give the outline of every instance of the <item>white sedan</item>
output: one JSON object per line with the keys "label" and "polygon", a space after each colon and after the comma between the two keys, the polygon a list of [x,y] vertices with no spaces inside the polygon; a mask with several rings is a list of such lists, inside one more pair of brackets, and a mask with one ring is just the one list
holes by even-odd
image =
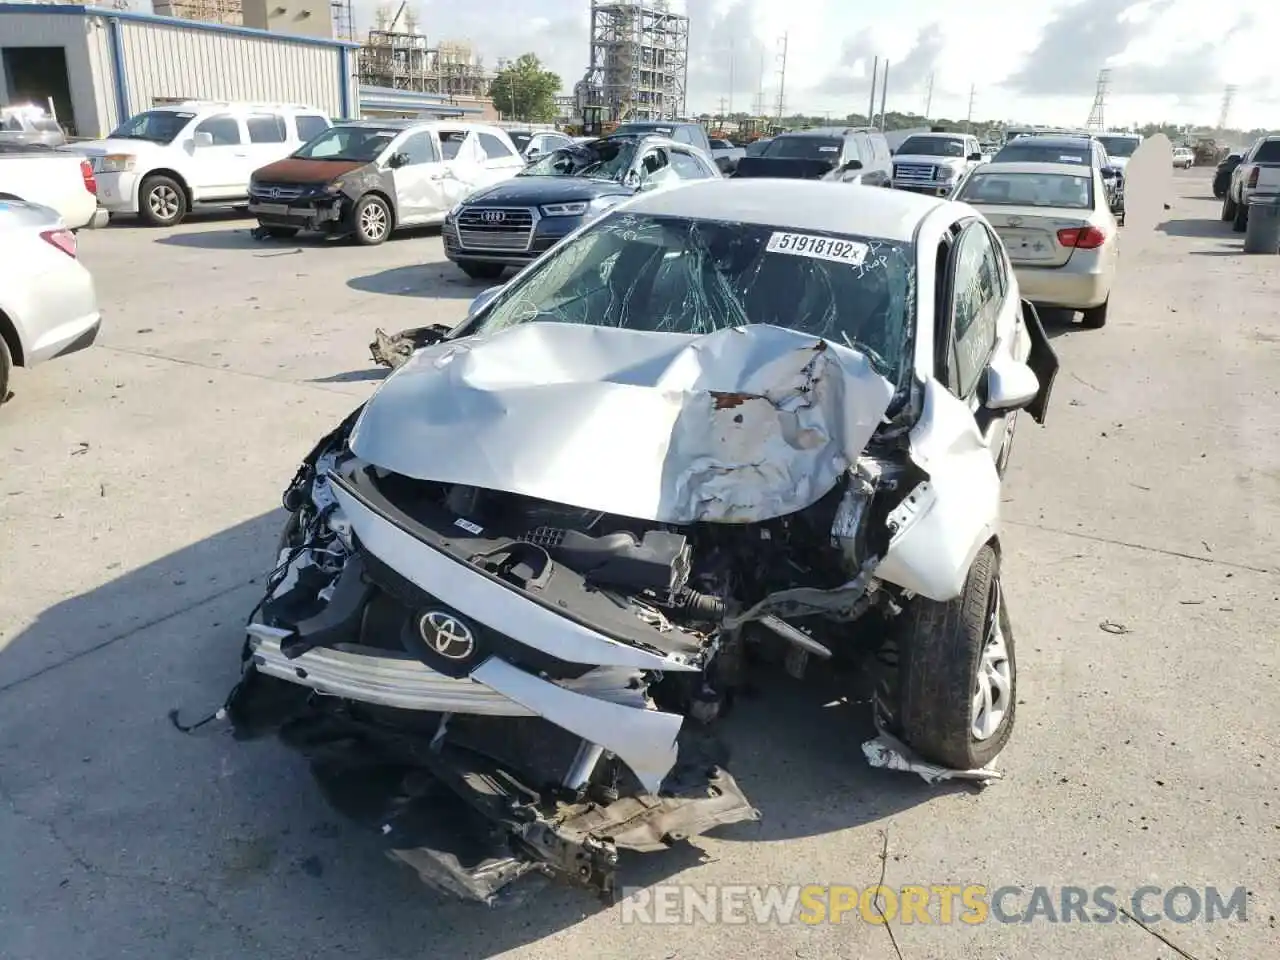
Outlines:
{"label": "white sedan", "polygon": [[0,247],[6,254],[0,261],[0,404],[9,396],[9,381],[13,366],[28,367],[86,348],[97,338],[101,321],[92,275],[78,260],[77,238],[53,209],[18,201],[0,201]]}
{"label": "white sedan", "polygon": [[976,207],[998,232],[1014,268],[1023,297],[1040,305],[1082,311],[1084,327],[1099,328],[1105,325],[1118,259],[1118,224],[1109,207],[1105,185],[1097,169],[1066,163],[1011,162],[987,164],[974,170],[957,192],[956,199]]}

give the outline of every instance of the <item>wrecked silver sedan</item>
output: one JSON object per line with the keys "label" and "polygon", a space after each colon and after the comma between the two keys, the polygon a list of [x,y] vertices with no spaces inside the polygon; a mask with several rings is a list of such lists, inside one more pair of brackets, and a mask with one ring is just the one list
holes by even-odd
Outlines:
{"label": "wrecked silver sedan", "polygon": [[[290,516],[265,596],[249,623],[244,675],[227,706],[241,737],[274,731],[305,754],[332,798],[380,829],[390,850],[442,889],[488,902],[530,870],[612,893],[618,848],[653,851],[726,823],[759,817],[726,768],[711,729],[757,653],[778,655],[795,676],[854,649],[877,654],[876,724],[929,762],[957,769],[983,768],[999,753],[1012,731],[1016,674],[1013,638],[1000,584],[999,485],[1018,410],[1042,422],[1057,361],[990,227],[966,205],[887,191],[837,193],[816,182],[714,181],[636,198],[572,235],[502,288],[482,296],[459,328],[407,331],[413,350],[367,403],[316,445],[283,496]],[[350,796],[351,780],[368,789],[359,803]]]}

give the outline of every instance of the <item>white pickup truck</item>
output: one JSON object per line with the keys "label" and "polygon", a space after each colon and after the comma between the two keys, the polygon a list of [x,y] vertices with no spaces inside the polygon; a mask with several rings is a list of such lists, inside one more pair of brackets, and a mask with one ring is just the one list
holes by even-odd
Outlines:
{"label": "white pickup truck", "polygon": [[107,221],[107,212],[98,207],[97,185],[90,162],[84,157],[56,150],[43,145],[0,143],[0,200],[19,200],[51,208],[57,212],[70,230],[100,226]]}
{"label": "white pickup truck", "polygon": [[1280,135],[1263,136],[1255,141],[1233,172],[1222,209],[1221,217],[1222,221],[1231,221],[1234,232],[1244,232],[1247,225],[1249,199],[1254,196],[1280,195]]}

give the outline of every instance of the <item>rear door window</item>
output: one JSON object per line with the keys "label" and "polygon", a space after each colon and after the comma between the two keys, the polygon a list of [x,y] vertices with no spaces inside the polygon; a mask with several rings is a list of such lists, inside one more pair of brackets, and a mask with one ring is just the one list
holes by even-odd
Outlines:
{"label": "rear door window", "polygon": [[690,180],[705,179],[711,177],[711,172],[697,159],[693,155],[682,150],[672,150],[670,158],[671,166],[677,176],[683,180]]}
{"label": "rear door window", "polygon": [[478,136],[479,142],[487,157],[491,160],[502,160],[514,158],[515,154],[496,136],[490,133],[480,132]]}
{"label": "rear door window", "polygon": [[444,158],[446,161],[456,159],[467,136],[467,131],[451,130],[440,130],[438,133]]}
{"label": "rear door window", "polygon": [[435,162],[439,159],[434,140],[430,131],[419,131],[406,138],[397,149],[395,153],[406,155],[405,166],[409,166]]}
{"label": "rear door window", "polygon": [[246,125],[251,143],[282,143],[286,141],[287,135],[284,119],[277,115],[267,114],[249,116],[246,121]]}
{"label": "rear door window", "polygon": [[329,124],[326,119],[320,116],[303,114],[296,117],[295,122],[299,141],[306,143],[329,128]]}
{"label": "rear door window", "polygon": [[206,133],[211,135],[214,146],[239,145],[243,142],[239,123],[236,118],[228,114],[210,116],[195,127],[194,133]]}

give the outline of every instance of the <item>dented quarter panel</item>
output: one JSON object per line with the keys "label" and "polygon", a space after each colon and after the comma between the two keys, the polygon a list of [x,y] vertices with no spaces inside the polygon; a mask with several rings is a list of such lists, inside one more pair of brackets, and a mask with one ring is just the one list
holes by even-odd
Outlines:
{"label": "dented quarter panel", "polygon": [[928,481],[909,493],[901,513],[903,525],[893,534],[887,551],[876,571],[876,577],[934,601],[946,601],[961,595],[970,565],[981,547],[998,533],[1000,482],[991,453],[967,405],[949,392],[941,383],[932,378],[925,382],[923,414],[911,434],[911,458],[929,477]]}
{"label": "dented quarter panel", "polygon": [[693,335],[529,321],[489,335],[478,335],[425,348],[392,374],[367,405],[351,436],[352,452],[371,464],[412,478],[487,488],[655,522],[755,522],[804,509],[829,492],[863,451],[889,405],[894,390],[859,351],[776,326],[752,325]]}

